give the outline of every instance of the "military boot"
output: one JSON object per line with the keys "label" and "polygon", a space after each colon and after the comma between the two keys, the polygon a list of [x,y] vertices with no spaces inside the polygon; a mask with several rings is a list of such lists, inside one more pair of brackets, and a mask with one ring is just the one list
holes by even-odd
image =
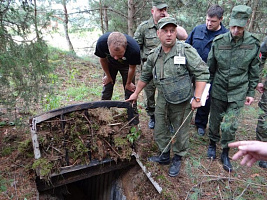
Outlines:
{"label": "military boot", "polygon": [[167,152],[162,154],[163,155],[153,156],[148,158],[148,161],[152,162],[156,162],[163,165],[168,165],[170,162],[170,151]]}
{"label": "military boot", "polygon": [[232,172],[233,169],[231,164],[230,161],[228,154],[229,152],[229,148],[223,148],[223,151],[221,155],[221,161],[223,164],[223,169],[229,172]]}
{"label": "military boot", "polygon": [[181,159],[182,157],[178,155],[174,155],[173,160],[172,158],[172,163],[169,169],[169,176],[174,177],[178,175],[181,167]]}
{"label": "military boot", "polygon": [[210,142],[207,153],[207,157],[210,158],[215,159],[216,157],[216,142],[212,140],[210,140]]}
{"label": "military boot", "polygon": [[263,168],[267,168],[267,161],[259,161],[259,167]]}

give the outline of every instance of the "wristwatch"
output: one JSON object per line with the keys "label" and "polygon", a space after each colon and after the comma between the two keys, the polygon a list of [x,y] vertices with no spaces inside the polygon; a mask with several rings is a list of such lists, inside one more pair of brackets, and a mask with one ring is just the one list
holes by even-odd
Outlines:
{"label": "wristwatch", "polygon": [[194,97],[196,96],[193,97],[196,102],[200,102],[201,100],[201,98],[199,97]]}

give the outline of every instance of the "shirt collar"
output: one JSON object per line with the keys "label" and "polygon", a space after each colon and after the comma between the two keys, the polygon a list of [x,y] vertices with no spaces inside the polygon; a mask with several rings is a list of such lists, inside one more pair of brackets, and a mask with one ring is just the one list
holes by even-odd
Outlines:
{"label": "shirt collar", "polygon": [[[246,31],[244,31],[243,38],[242,36],[241,40],[238,40],[243,42],[246,38],[250,36],[250,33]],[[231,42],[235,42],[232,36],[230,30],[229,32],[229,38]]]}
{"label": "shirt collar", "polygon": [[152,17],[148,20],[148,24],[149,28],[154,28],[154,26],[157,30],[157,26],[154,22],[153,17]]}

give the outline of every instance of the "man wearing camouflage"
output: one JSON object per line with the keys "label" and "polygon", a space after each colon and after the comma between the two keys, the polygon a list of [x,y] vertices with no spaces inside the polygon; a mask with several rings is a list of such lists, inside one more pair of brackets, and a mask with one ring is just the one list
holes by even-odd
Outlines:
{"label": "man wearing camouflage", "polygon": [[[228,32],[228,30],[224,27],[222,23],[224,10],[223,9],[223,8],[218,5],[213,5],[207,10],[206,17],[206,24],[202,24],[195,27],[191,33],[189,35],[185,42],[193,46],[197,51],[204,62],[207,62],[208,55],[211,48],[212,42],[215,37],[221,34]],[[198,108],[195,116],[195,125],[197,129],[198,134],[202,137],[205,133],[205,130],[207,126],[210,109],[210,98],[208,98],[206,102],[205,106]]]}
{"label": "man wearing camouflage", "polygon": [[[148,20],[142,23],[138,26],[136,31],[134,35],[134,38],[140,46],[142,62],[141,68],[147,59],[149,52],[160,44],[160,42],[157,36],[157,29],[158,20],[164,17],[168,17],[167,9],[168,5],[164,2],[161,0],[154,0],[152,3],[152,10],[151,8],[152,17]],[[154,113],[155,109],[155,86],[152,81],[145,87],[144,91],[145,99],[145,108],[150,118],[148,125],[150,129],[154,129],[155,121]],[[185,40],[187,38],[187,34],[184,28],[177,26],[177,38],[181,40]]]}
{"label": "man wearing camouflage", "polygon": [[[151,51],[144,66],[135,91],[127,101],[131,101],[136,102],[138,95],[152,79],[158,91],[155,110],[155,122],[154,137],[161,154],[157,156],[150,157],[149,161],[161,164],[170,164],[170,152],[171,146],[174,154],[171,165],[169,169],[169,175],[173,177],[178,175],[180,170],[182,157],[187,153],[189,142],[189,134],[188,134],[190,122],[190,110],[193,110],[201,106],[200,97],[209,78],[209,74],[208,67],[200,57],[195,49],[191,45],[177,41],[176,39],[177,29],[176,30],[177,24],[175,18],[166,17],[158,20],[158,29],[157,34],[161,43],[159,46]],[[195,96],[190,107],[190,102],[192,97],[193,91],[190,74],[195,76],[196,83]],[[168,144],[172,138],[173,134],[168,127],[169,122],[173,125],[175,132],[180,128],[178,133],[169,147]]]}
{"label": "man wearing camouflage", "polygon": [[[263,93],[260,100],[258,104],[262,111],[263,111],[259,116],[256,131],[256,138],[257,140],[267,142],[267,126],[266,122],[267,114],[267,81],[266,79],[264,83],[262,83],[260,82],[257,87],[256,89],[261,93]],[[267,56],[267,37],[265,37],[262,43],[260,48],[261,56],[261,71],[264,67],[264,66]],[[267,168],[267,161],[260,161],[259,164],[259,166],[263,168]]]}
{"label": "man wearing camouflage", "polygon": [[[211,109],[209,123],[209,133],[210,143],[208,149],[207,156],[210,158],[216,158],[216,142],[221,141],[221,145],[223,149],[221,156],[224,170],[228,171],[232,171],[232,166],[228,157],[229,150],[228,143],[235,141],[235,133],[237,129],[238,117],[241,109],[244,105],[249,105],[254,101],[255,89],[259,81],[259,63],[259,52],[260,44],[258,39],[250,33],[244,30],[252,11],[250,7],[244,5],[234,6],[232,11],[229,25],[230,27],[230,32],[218,36],[214,39],[211,50],[209,54],[207,63],[210,71],[210,81],[212,81],[211,97]],[[220,128],[221,130],[221,137],[220,134]]]}

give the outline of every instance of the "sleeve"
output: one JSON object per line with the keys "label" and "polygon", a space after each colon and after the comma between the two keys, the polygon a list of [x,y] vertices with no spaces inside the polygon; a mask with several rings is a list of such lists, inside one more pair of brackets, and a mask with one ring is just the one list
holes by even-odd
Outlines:
{"label": "sleeve", "polygon": [[141,64],[141,59],[140,48],[138,44],[132,37],[128,36],[127,37],[127,42],[128,42],[125,54],[126,59],[127,58],[129,65],[137,65]]}
{"label": "sleeve", "polygon": [[148,57],[148,58],[143,67],[141,73],[140,80],[146,83],[149,83],[153,78],[153,69],[154,65],[152,61],[153,59],[153,54],[150,54]]}
{"label": "sleeve", "polygon": [[213,81],[215,73],[217,69],[217,62],[215,56],[215,47],[214,43],[215,45],[214,41],[211,47],[211,49],[208,55],[208,57],[207,64],[209,68],[210,76],[209,82],[211,83]]}
{"label": "sleeve", "polygon": [[143,38],[144,38],[142,28],[142,24],[140,24],[137,28],[134,34],[134,37],[133,37],[136,41],[140,47],[140,50],[144,49],[143,48],[144,41]]}
{"label": "sleeve", "polygon": [[186,47],[185,45],[185,54],[187,62],[188,70],[190,71],[191,75],[194,75],[196,81],[200,81],[207,82],[209,79],[209,72],[208,67],[204,61],[201,58],[197,52],[195,48],[194,49],[191,45],[187,45]]}
{"label": "sleeve", "polygon": [[195,27],[193,30],[189,35],[185,42],[186,43],[187,43],[191,45],[192,45],[194,32],[195,31]]}
{"label": "sleeve", "polygon": [[107,42],[107,38],[106,41],[103,34],[98,40],[96,46],[94,54],[99,57],[102,58],[106,58],[106,53],[110,53],[108,51]]}
{"label": "sleeve", "polygon": [[248,74],[249,82],[247,96],[252,97],[254,97],[255,93],[255,89],[259,81],[260,69],[260,60],[259,56],[260,52],[259,47],[258,50],[257,54],[252,61],[250,65],[249,71]]}

